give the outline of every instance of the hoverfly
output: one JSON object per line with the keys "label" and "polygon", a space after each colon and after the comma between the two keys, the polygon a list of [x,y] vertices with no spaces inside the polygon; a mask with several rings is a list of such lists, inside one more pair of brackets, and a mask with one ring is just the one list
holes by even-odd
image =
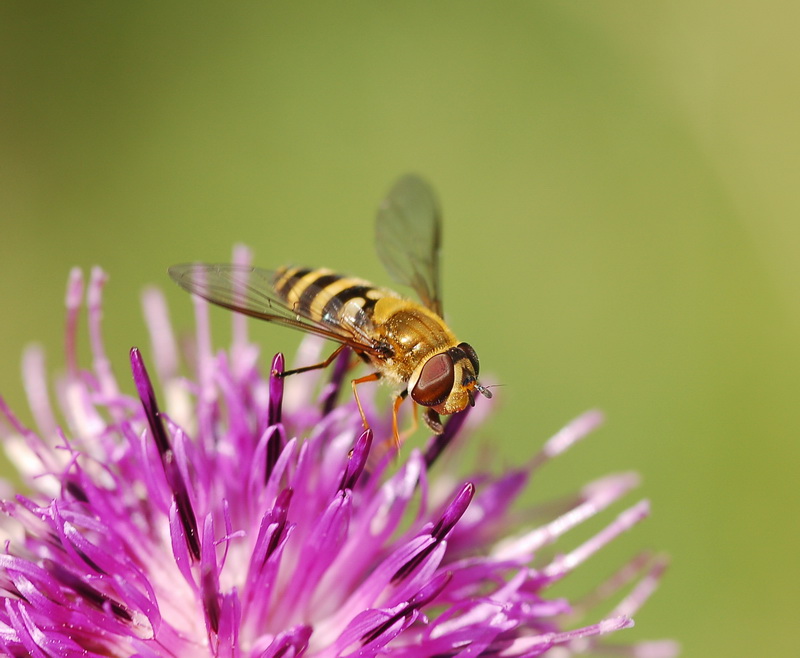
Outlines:
{"label": "hoverfly", "polygon": [[430,185],[418,176],[406,175],[397,181],[377,210],[376,241],[378,256],[395,282],[411,286],[420,297],[421,304],[405,298],[388,289],[325,269],[282,267],[274,271],[228,264],[184,264],[171,267],[168,274],[184,289],[222,307],[264,320],[326,338],[340,344],[324,362],[281,373],[285,376],[328,366],[344,348],[349,348],[375,370],[371,374],[352,380],[353,391],[365,429],[369,425],[358,397],[357,386],[368,381],[387,380],[396,390],[393,406],[393,435],[396,446],[400,444],[397,422],[398,407],[409,394],[414,404],[426,407],[425,422],[436,434],[443,431],[440,414],[454,414],[474,404],[474,390],[488,398],[492,393],[478,382],[479,360],[473,347],[457,340],[443,319],[439,282],[439,262],[441,219],[437,199]]}

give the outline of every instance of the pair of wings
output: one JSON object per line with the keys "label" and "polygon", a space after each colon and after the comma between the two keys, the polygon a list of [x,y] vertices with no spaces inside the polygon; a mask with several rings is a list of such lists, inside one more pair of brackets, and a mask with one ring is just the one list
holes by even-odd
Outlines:
{"label": "pair of wings", "polygon": [[[435,193],[426,181],[416,175],[406,175],[396,182],[378,209],[376,223],[376,246],[379,257],[394,280],[415,290],[426,307],[442,316],[439,282],[439,255],[441,239],[441,217]],[[359,352],[380,356],[383,352],[364,334],[356,334],[348,327],[321,322],[288,306],[277,295],[273,288],[274,272],[258,268],[228,264],[190,263],[169,267],[169,275],[184,289],[217,305],[249,316],[323,337],[346,345]]]}

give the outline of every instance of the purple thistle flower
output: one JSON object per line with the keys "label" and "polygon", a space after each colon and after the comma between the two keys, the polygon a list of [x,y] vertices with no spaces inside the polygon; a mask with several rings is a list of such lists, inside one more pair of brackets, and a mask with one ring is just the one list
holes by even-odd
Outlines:
{"label": "purple thistle flower", "polygon": [[[399,457],[375,457],[391,432],[391,416],[362,395],[373,429],[364,431],[354,402],[345,390],[346,362],[341,360],[328,372],[311,372],[286,381],[273,374],[284,369],[283,355],[276,356],[266,377],[258,368],[259,349],[248,340],[244,317],[234,316],[233,342],[228,352],[212,352],[206,303],[196,300],[197,331],[187,355],[193,377],[180,377],[178,351],[162,296],[152,289],[143,296],[152,346],[129,353],[136,395],[125,394],[110,370],[101,335],[101,293],[106,275],[93,270],[86,295],[92,366],[81,370],[76,349],[77,323],[84,293],[81,273],[73,270],[67,290],[67,369],[55,388],[62,419],[58,420],[49,397],[42,352],[33,347],[24,355],[24,380],[37,430],[24,426],[0,398],[5,447],[32,492],[2,501],[4,550],[0,556],[0,649],[9,656],[72,656],[391,657],[579,655],[596,651],[648,658],[677,655],[677,646],[669,641],[613,646],[600,637],[627,627],[660,578],[665,560],[640,554],[582,602],[548,596],[548,588],[649,513],[646,500],[623,511],[593,538],[560,554],[545,549],[572,528],[614,504],[638,482],[633,474],[614,475],[585,486],[573,499],[556,504],[550,521],[528,529],[509,510],[535,471],[581,439],[601,421],[594,411],[569,424],[524,465],[497,476],[482,472],[460,480],[439,462],[457,451],[488,409],[488,404],[450,418],[444,432],[421,451],[404,447]],[[602,620],[586,624],[581,618],[626,586],[630,593]],[[308,338],[301,348],[303,363],[311,363],[321,344]]]}

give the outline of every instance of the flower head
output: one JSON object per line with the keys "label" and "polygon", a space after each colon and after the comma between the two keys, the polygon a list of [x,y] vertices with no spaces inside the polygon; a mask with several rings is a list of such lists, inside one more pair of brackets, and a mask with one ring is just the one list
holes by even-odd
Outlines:
{"label": "flower head", "polygon": [[[100,331],[103,273],[93,271],[87,296],[92,367],[80,369],[75,340],[84,287],[79,271],[71,275],[67,298],[67,371],[55,387],[62,418],[58,420],[50,401],[41,350],[29,349],[22,368],[37,430],[24,426],[0,397],[0,419],[5,419],[4,445],[32,491],[2,502],[5,549],[0,556],[0,648],[9,656],[173,656],[310,657],[537,656],[557,647],[561,656],[590,653],[605,634],[632,626],[631,616],[649,595],[664,566],[662,559],[638,556],[582,603],[549,596],[548,588],[649,513],[645,500],[623,511],[593,538],[547,560],[547,547],[584,520],[605,510],[637,484],[632,474],[610,476],[585,486],[573,499],[557,504],[551,519],[533,529],[509,509],[536,470],[590,432],[601,420],[596,412],[587,413],[562,430],[519,467],[499,475],[479,472],[461,480],[439,463],[461,447],[489,405],[449,418],[444,431],[421,450],[404,449],[399,457],[379,456],[391,429],[391,417],[368,399],[362,401],[373,428],[364,432],[356,404],[340,391],[348,366],[341,357],[329,373],[306,373],[287,381],[275,375],[284,369],[283,356],[276,355],[266,376],[258,367],[259,348],[248,340],[244,318],[236,316],[230,350],[213,353],[205,303],[196,302],[197,332],[187,352],[192,377],[180,377],[179,352],[160,293],[148,290],[143,302],[153,344],[130,352],[135,394],[124,393],[108,364]],[[579,620],[598,598],[604,600],[632,582],[629,594],[603,619],[588,624]],[[671,641],[618,647],[622,655],[671,656],[678,652]],[[299,357],[309,364],[320,343],[307,339]],[[615,649],[602,638],[604,652]]]}

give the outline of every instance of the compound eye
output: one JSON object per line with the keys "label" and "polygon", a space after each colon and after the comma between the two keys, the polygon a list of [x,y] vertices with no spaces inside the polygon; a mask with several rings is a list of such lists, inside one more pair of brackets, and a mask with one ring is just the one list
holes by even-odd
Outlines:
{"label": "compound eye", "polygon": [[421,405],[429,407],[443,403],[447,398],[453,387],[455,376],[453,361],[447,353],[441,353],[430,358],[423,367],[418,381],[411,392],[411,396],[414,401]]}
{"label": "compound eye", "polygon": [[466,355],[473,367],[476,378],[479,374],[479,360],[477,354],[470,344],[463,342],[458,345],[458,346]]}

